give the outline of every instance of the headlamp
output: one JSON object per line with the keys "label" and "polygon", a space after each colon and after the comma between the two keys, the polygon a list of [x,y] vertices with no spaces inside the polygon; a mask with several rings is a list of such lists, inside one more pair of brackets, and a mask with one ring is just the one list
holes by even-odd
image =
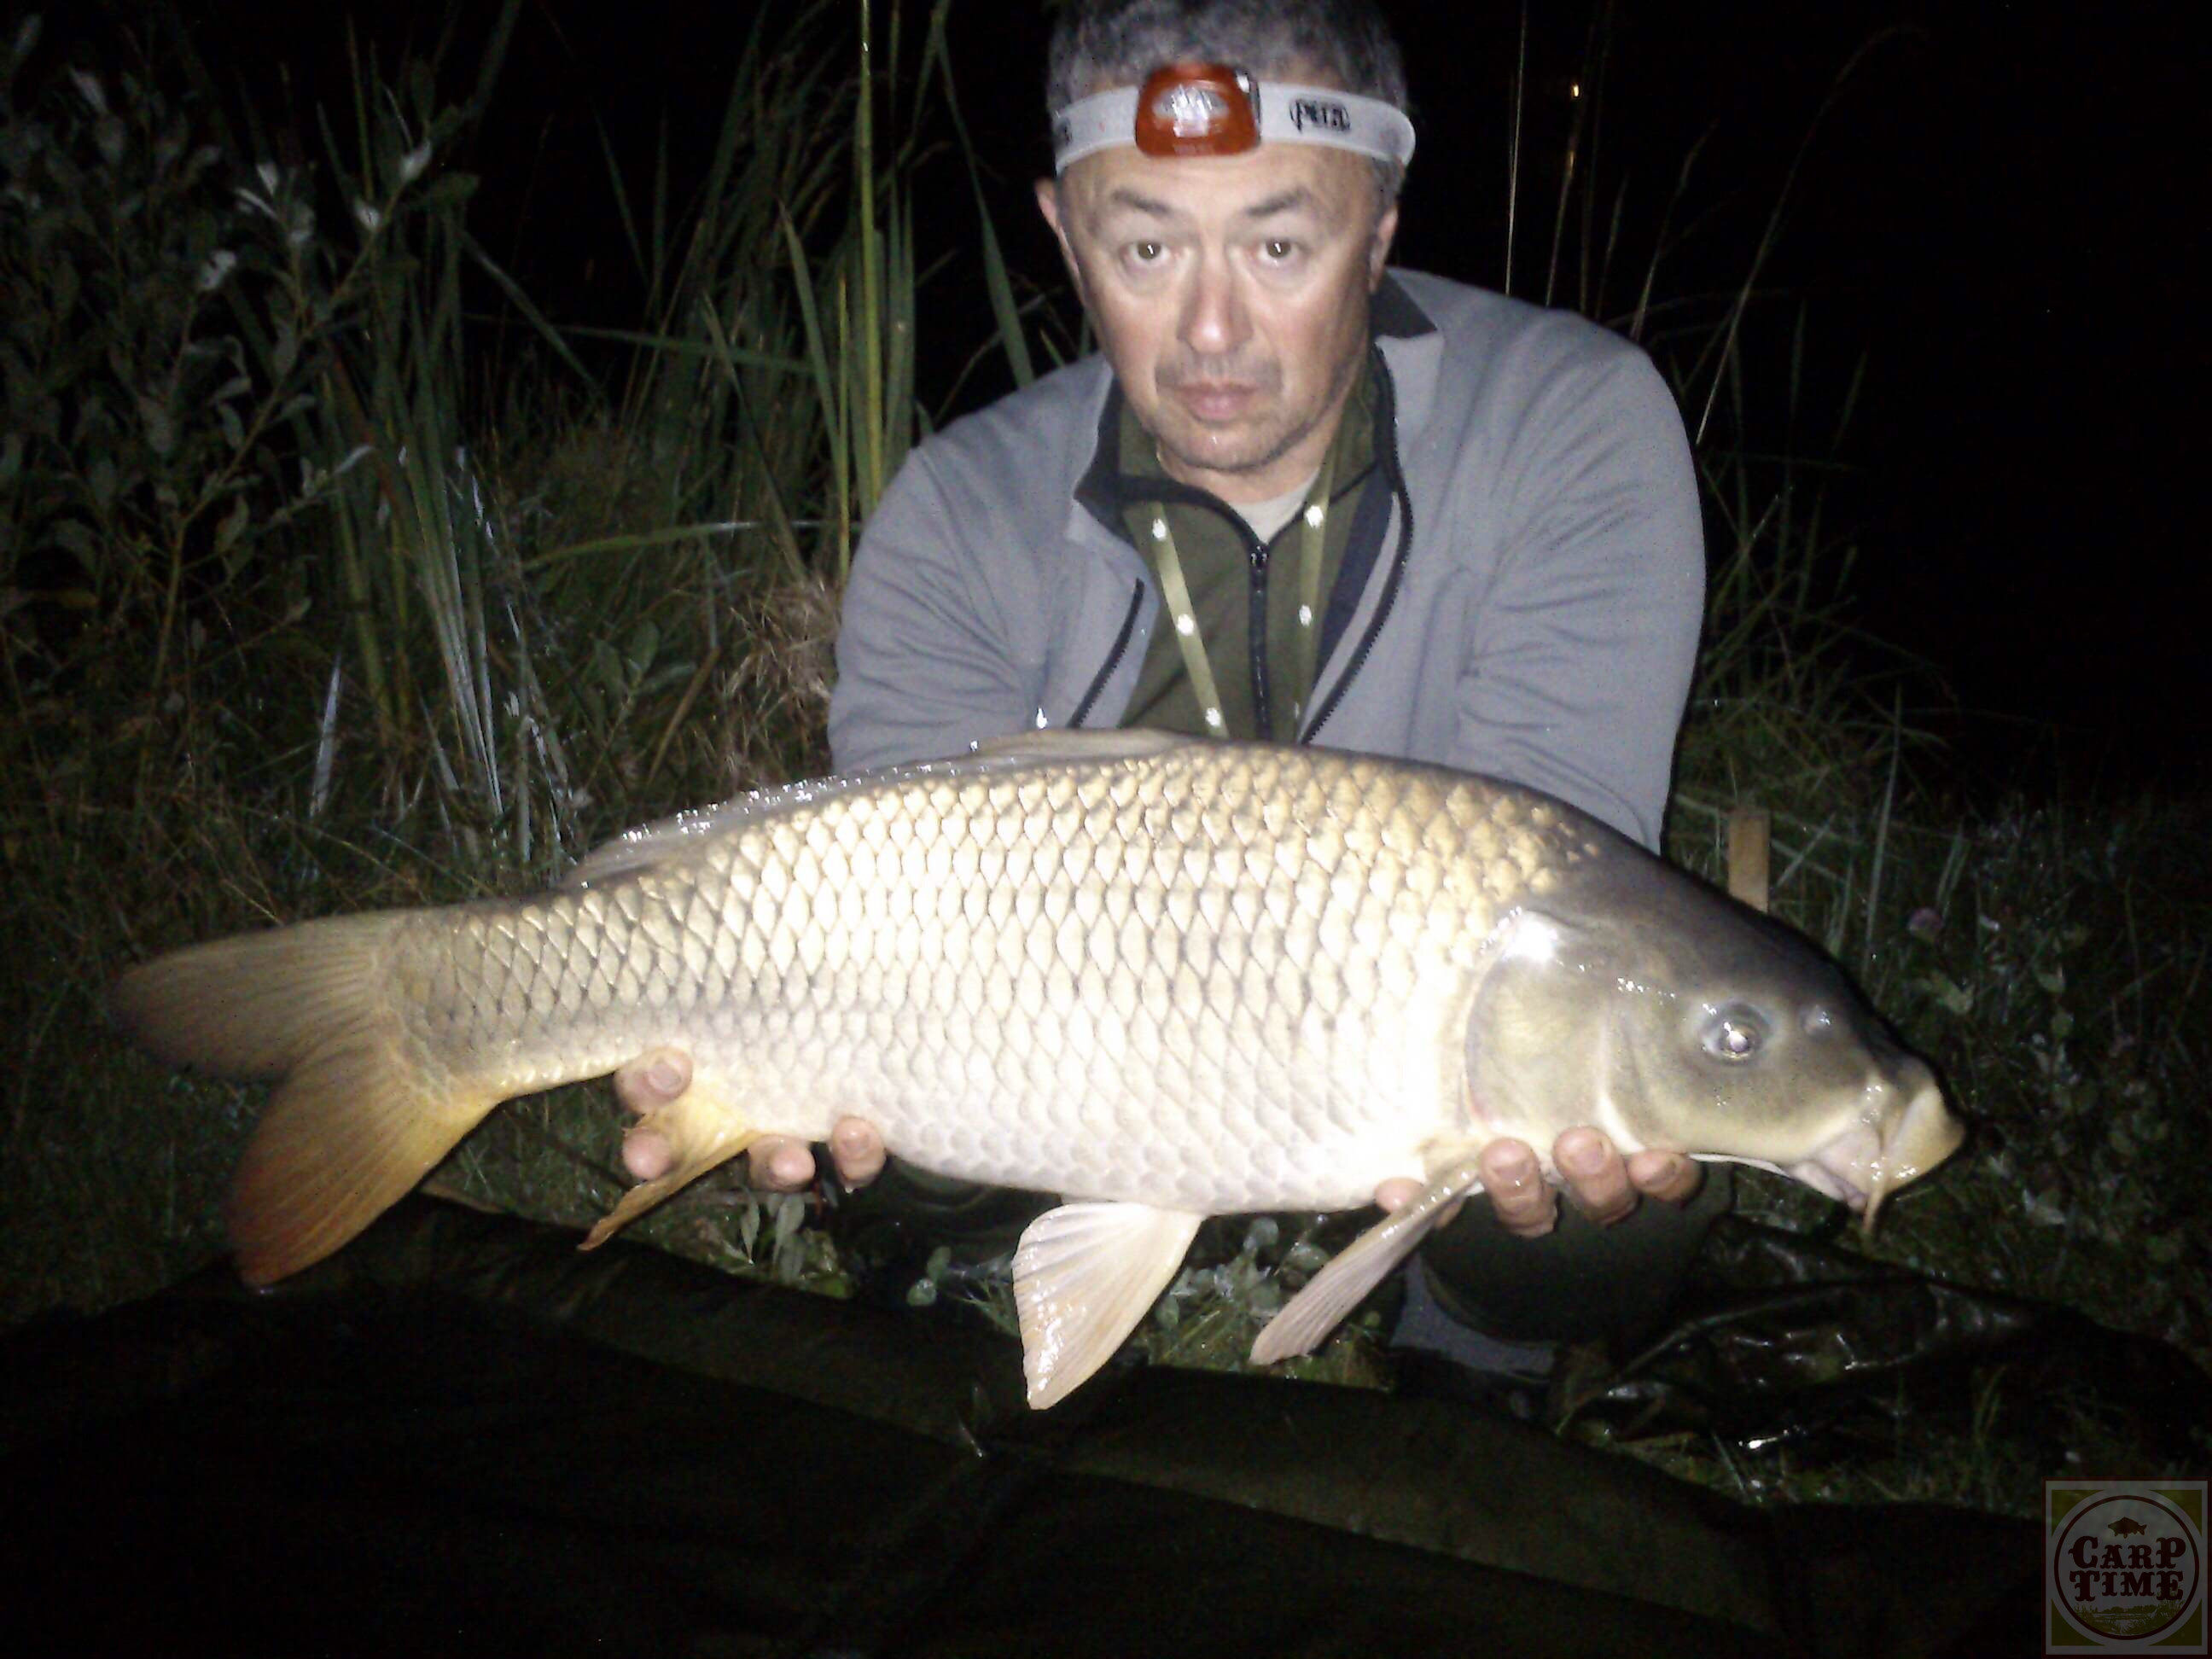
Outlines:
{"label": "headlamp", "polygon": [[1140,89],[1117,89],[1079,100],[1056,112],[1052,122],[1057,171],[1097,150],[1132,143],[1145,155],[1171,157],[1229,155],[1246,152],[1263,143],[1302,143],[1346,149],[1404,167],[1414,151],[1414,131],[1404,112],[1382,100],[1310,85],[1260,81],[1244,71],[1226,64],[1185,62],[1164,66],[1150,75]]}

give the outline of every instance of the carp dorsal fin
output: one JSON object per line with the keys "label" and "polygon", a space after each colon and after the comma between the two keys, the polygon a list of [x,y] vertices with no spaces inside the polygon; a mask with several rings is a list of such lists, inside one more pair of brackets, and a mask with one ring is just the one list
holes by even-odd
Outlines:
{"label": "carp dorsal fin", "polygon": [[1478,1165],[1470,1158],[1449,1169],[1413,1200],[1365,1232],[1324,1267],[1261,1331],[1249,1354],[1254,1364],[1266,1364],[1311,1352],[1436,1226],[1447,1206],[1481,1187]]}
{"label": "carp dorsal fin", "polygon": [[579,890],[656,866],[708,839],[743,824],[781,817],[835,796],[882,783],[896,775],[918,769],[907,766],[763,787],[719,804],[695,808],[625,831],[590,852],[568,872],[560,885]]}
{"label": "carp dorsal fin", "polygon": [[1028,1403],[1037,1410],[1050,1407],[1091,1376],[1119,1347],[1172,1279],[1205,1216],[1131,1203],[1081,1202],[1059,1206],[1034,1219],[1024,1232],[1014,1258],[1014,1285],[1023,1344]]}
{"label": "carp dorsal fin", "polygon": [[786,815],[838,796],[924,777],[970,778],[1057,763],[1145,759],[1184,744],[1203,741],[1179,734],[1140,729],[1093,732],[1046,728],[988,740],[969,754],[927,763],[904,763],[757,789],[720,804],[696,808],[628,830],[589,853],[562,878],[562,887],[579,890],[652,867],[711,837],[744,825]]}
{"label": "carp dorsal fin", "polygon": [[1149,758],[1178,747],[1217,740],[1148,728],[1084,729],[1042,727],[981,742],[969,760],[990,763],[1023,763],[1038,764],[1075,762],[1096,763]]}

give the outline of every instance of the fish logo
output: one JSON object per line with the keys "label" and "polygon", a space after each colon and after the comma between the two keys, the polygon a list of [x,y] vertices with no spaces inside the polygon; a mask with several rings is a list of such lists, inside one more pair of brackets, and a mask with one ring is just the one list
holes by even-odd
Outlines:
{"label": "fish logo", "polygon": [[2045,1480],[2045,1654],[2063,1654],[2094,1648],[2108,1651],[2205,1654],[2206,1480]]}

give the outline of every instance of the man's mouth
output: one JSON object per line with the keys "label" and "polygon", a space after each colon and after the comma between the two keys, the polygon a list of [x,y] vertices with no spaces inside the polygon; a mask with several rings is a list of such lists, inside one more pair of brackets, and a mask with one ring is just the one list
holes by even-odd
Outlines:
{"label": "man's mouth", "polygon": [[1258,386],[1250,383],[1219,381],[1193,381],[1176,384],[1168,390],[1195,417],[1204,422],[1229,420],[1245,411],[1260,395]]}

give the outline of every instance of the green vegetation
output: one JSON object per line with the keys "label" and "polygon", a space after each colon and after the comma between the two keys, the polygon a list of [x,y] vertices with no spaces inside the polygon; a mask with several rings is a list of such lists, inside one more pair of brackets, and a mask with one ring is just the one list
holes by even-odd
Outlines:
{"label": "green vegetation", "polygon": [[[1024,380],[1046,332],[1001,261],[988,217],[957,230],[974,262],[940,270],[915,231],[913,173],[957,122],[940,0],[927,14],[823,1],[763,12],[735,65],[721,134],[694,203],[609,163],[608,198],[648,302],[635,330],[560,331],[471,237],[468,137],[496,88],[510,6],[481,65],[381,64],[362,46],[351,107],[322,112],[316,161],[291,167],[198,76],[117,47],[97,64],[47,62],[30,22],[0,61],[0,769],[12,973],[0,978],[0,1021],[21,1036],[0,1115],[8,1226],[0,1246],[0,1321],[113,1304],[167,1285],[220,1253],[219,1199],[258,1096],[173,1077],[107,1038],[103,999],[119,967],[151,951],[252,925],[538,886],[604,836],[674,808],[819,768],[836,596],[860,525],[929,418],[914,348],[932,284],[985,283],[1010,373]],[[1616,313],[1605,291],[1618,223],[1590,158],[1570,175],[1551,254],[1585,307],[1638,334],[1677,377],[1709,494],[1714,616],[1685,742],[1670,851],[1717,875],[1727,813],[1752,801],[1775,815],[1775,908],[1833,950],[1946,1077],[1980,1131],[1960,1166],[1894,1205],[1871,1252],[1923,1273],[2061,1303],[2212,1360],[2201,1183],[2207,1164],[2207,811],[2203,802],[1952,803],[1905,711],[1923,691],[1908,664],[1874,675],[1833,608],[1856,550],[1820,516],[1818,471],[1850,412],[1804,410],[1796,374],[1805,327],[1759,293],[1759,251],[1736,294],[1660,305],[1655,252]],[[1838,1472],[1682,1438],[1638,1451],[1749,1496],[1929,1496],[2027,1513],[2046,1463],[2007,1438],[2008,1378],[1990,1366],[1970,1378],[1971,1435],[1899,1430],[1888,1462]],[[466,1142],[438,1180],[475,1200],[580,1230],[617,1196],[618,1117],[601,1089],[519,1103]],[[636,1230],[671,1250],[835,1291],[835,1255],[797,1199],[766,1200],[711,1179]],[[1281,1289],[1275,1237],[1237,1223],[1212,1265],[1187,1273],[1148,1338],[1169,1358],[1231,1364]],[[1800,1231],[1826,1226],[1831,1206],[1787,1183],[1747,1176],[1746,1208]],[[2075,1444],[2095,1473],[2123,1467],[2123,1425],[2085,1399]],[[1332,1375],[1370,1378],[1380,1363],[1355,1334],[1339,1340]]]}

